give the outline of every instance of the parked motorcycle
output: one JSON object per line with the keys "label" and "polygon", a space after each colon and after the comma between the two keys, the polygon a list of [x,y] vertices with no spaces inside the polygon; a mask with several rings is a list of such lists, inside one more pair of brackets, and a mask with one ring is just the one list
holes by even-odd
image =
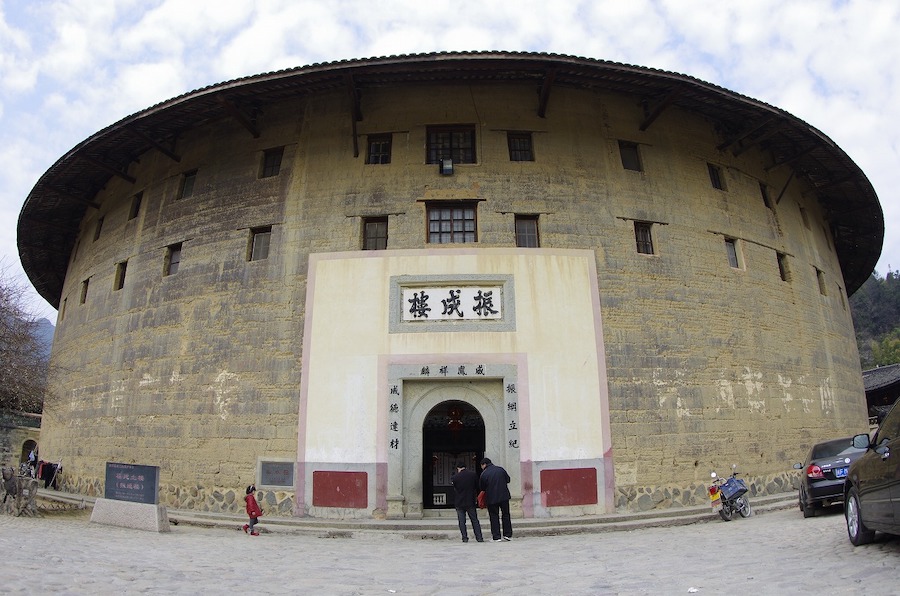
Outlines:
{"label": "parked motorcycle", "polygon": [[745,518],[751,515],[751,510],[749,499],[746,495],[748,489],[745,482],[741,479],[737,478],[736,465],[732,464],[732,475],[726,479],[719,478],[714,470],[711,474],[713,482],[709,487],[709,494],[713,511],[718,512],[724,521],[732,521],[735,511]]}

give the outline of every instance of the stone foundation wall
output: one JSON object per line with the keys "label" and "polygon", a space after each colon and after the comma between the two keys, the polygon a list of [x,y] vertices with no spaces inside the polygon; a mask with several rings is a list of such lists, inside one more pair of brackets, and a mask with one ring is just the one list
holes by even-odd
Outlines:
{"label": "stone foundation wall", "polygon": [[[686,487],[668,486],[664,487],[646,486],[637,487],[633,486],[616,488],[615,500],[616,512],[620,513],[648,511],[654,509],[664,509],[676,507],[693,507],[709,504],[708,489],[710,482],[694,483]],[[799,478],[796,472],[784,472],[784,473],[765,476],[741,476],[748,486],[749,497],[777,494],[799,490]]]}
{"label": "stone foundation wall", "polygon": [[[244,498],[245,494],[244,488],[160,485],[160,504],[172,509],[214,513],[243,514],[245,510]],[[291,517],[294,507],[294,491],[257,490],[256,497],[266,517]],[[63,474],[60,489],[65,492],[96,497],[103,497],[103,479],[79,477]]]}

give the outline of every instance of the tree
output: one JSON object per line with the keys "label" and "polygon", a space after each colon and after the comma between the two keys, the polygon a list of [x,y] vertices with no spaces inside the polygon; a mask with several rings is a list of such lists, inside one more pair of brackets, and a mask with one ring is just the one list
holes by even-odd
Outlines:
{"label": "tree", "polygon": [[37,322],[34,316],[28,313],[25,302],[26,288],[15,280],[9,273],[8,267],[0,260],[0,409],[36,413],[41,412],[47,388],[48,356],[36,333]]}
{"label": "tree", "polygon": [[850,297],[850,306],[854,323],[862,368],[866,369],[900,362],[900,349],[893,344],[900,336],[900,271],[891,270],[883,279],[875,271],[864,284]]}

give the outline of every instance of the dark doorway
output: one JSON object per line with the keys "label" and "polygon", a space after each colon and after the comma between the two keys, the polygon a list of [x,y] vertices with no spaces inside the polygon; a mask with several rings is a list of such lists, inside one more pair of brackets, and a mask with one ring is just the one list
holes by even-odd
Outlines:
{"label": "dark doorway", "polygon": [[469,469],[480,473],[478,463],[485,453],[485,432],[484,421],[477,409],[463,401],[452,400],[443,402],[434,407],[425,418],[423,425],[423,508],[428,509],[438,509],[453,508],[454,491],[449,479],[455,471],[455,463],[462,460]]}

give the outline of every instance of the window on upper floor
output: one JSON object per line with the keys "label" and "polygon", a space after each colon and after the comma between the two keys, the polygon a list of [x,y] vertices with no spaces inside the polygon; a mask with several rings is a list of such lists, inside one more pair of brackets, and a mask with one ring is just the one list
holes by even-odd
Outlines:
{"label": "window on upper floor", "polygon": [[540,246],[538,228],[538,215],[517,215],[515,217],[515,224],[516,246],[521,247],[535,248]]}
{"label": "window on upper floor", "polygon": [[260,169],[259,178],[265,178],[277,176],[279,175],[284,151],[284,146],[267,149],[263,152],[262,161]]}
{"label": "window on upper floor", "polygon": [[384,134],[373,134],[367,136],[367,141],[366,164],[390,164],[392,151],[392,134],[388,133]]}
{"label": "window on upper floor", "polygon": [[80,300],[80,304],[85,304],[88,292],[89,283],[89,279],[84,279],[81,286]]}
{"label": "window on upper floor", "polygon": [[807,229],[811,229],[810,221],[809,220],[806,209],[802,207],[799,207],[799,209],[802,221],[804,225]]}
{"label": "window on upper floor", "polygon": [[652,224],[648,222],[644,222],[634,221],[634,230],[637,252],[641,254],[655,255],[652,237]]}
{"label": "window on upper floor", "polygon": [[534,161],[533,147],[532,142],[532,133],[521,131],[515,132],[511,131],[507,133],[509,156],[510,161]]}
{"label": "window on upper floor", "polygon": [[255,261],[267,259],[269,255],[271,238],[272,226],[265,226],[251,229],[249,246],[248,247],[248,261]]}
{"label": "window on upper floor", "polygon": [[726,190],[722,169],[718,166],[710,163],[707,163],[710,181],[714,189]]}
{"label": "window on upper floor", "polygon": [[95,242],[99,239],[104,222],[104,217],[99,217],[96,223],[93,239]]}
{"label": "window on upper floor", "polygon": [[143,192],[141,191],[132,196],[132,199],[129,211],[128,220],[132,220],[138,217],[140,210],[143,196]]}
{"label": "window on upper floor", "polygon": [[117,263],[114,281],[113,291],[122,289],[124,286],[127,267],[127,260]]}
{"label": "window on upper floor", "polygon": [[455,243],[470,243],[477,242],[477,202],[449,202],[427,203],[428,233],[428,243],[438,244]]}
{"label": "window on upper floor", "polygon": [[819,288],[821,296],[827,296],[827,288],[824,271],[814,267]]}
{"label": "window on upper floor", "polygon": [[788,259],[787,255],[783,253],[776,253],[780,277],[782,281],[789,282],[791,278],[790,273]]}
{"label": "window on upper floor", "polygon": [[774,208],[769,194],[767,185],[762,182],[759,183],[760,193],[762,198],[765,206],[770,210],[773,210]]}
{"label": "window on upper floor", "polygon": [[182,243],[177,243],[167,247],[165,257],[163,275],[168,276],[177,273],[179,268],[182,255]]}
{"label": "window on upper floor", "polygon": [[197,169],[186,172],[182,174],[178,192],[177,199],[187,198],[193,196],[197,174]]}
{"label": "window on upper floor", "polygon": [[725,238],[725,246],[729,264],[733,268],[740,268],[737,241],[731,238]]}
{"label": "window on upper floor", "polygon": [[642,172],[643,170],[640,154],[637,143],[619,140],[619,148],[621,161],[624,169],[635,171]]}
{"label": "window on upper floor", "polygon": [[363,250],[383,250],[387,248],[388,230],[388,217],[371,217],[363,219]]}
{"label": "window on upper floor", "polygon": [[442,126],[427,126],[426,164],[439,164],[441,159],[451,159],[454,164],[469,164],[476,163],[475,125],[446,125]]}

